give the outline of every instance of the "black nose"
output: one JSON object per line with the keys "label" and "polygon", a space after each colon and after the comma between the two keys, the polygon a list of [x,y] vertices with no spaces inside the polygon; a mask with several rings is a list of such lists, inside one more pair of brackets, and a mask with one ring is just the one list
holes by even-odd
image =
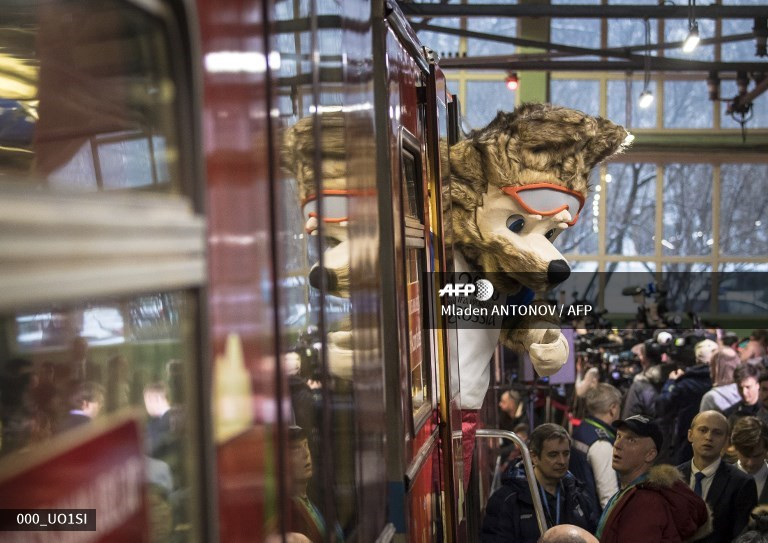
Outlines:
{"label": "black nose", "polygon": [[[336,274],[332,271],[316,265],[309,273],[309,282],[311,286],[317,289],[325,288],[330,291],[335,290],[338,286],[338,282]],[[323,280],[325,280],[325,285],[323,285]]]}
{"label": "black nose", "polygon": [[570,277],[571,270],[568,264],[565,260],[554,260],[549,263],[547,273],[547,279],[550,284],[555,285],[562,283]]}

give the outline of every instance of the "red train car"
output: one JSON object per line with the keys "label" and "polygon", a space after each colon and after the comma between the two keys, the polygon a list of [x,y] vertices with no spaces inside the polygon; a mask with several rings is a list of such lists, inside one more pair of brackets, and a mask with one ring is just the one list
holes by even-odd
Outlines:
{"label": "red train car", "polygon": [[[357,0],[304,2],[111,0],[12,2],[0,32],[0,248],[0,379],[0,500],[2,541],[22,541],[23,530],[53,530],[57,526],[19,525],[36,512],[75,510],[95,518],[95,526],[69,526],[68,538],[79,541],[441,541],[470,541],[462,477],[457,367],[451,361],[457,338],[439,319],[434,272],[453,269],[442,195],[450,177],[445,144],[457,135],[456,105],[432,52],[423,48],[395,5]],[[61,541],[61,531],[40,531],[38,541]]]}

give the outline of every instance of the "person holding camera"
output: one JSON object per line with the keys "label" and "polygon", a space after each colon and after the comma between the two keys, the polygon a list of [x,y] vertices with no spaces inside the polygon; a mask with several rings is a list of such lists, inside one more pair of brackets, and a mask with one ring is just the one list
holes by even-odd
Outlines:
{"label": "person holding camera", "polygon": [[621,416],[627,418],[636,415],[643,415],[652,419],[656,418],[655,403],[665,379],[662,369],[662,351],[660,345],[651,339],[632,347],[632,352],[636,354],[643,370],[635,376],[626,396]]}

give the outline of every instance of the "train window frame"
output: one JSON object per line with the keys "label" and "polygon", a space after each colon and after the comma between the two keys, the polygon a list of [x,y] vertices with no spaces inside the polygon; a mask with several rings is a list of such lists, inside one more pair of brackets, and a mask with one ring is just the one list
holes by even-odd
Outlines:
{"label": "train window frame", "polygon": [[[0,247],[4,261],[0,269],[0,309],[1,314],[31,313],[49,305],[72,307],[93,300],[102,303],[131,296],[139,297],[158,292],[177,291],[187,296],[194,308],[188,326],[194,330],[184,332],[191,357],[183,377],[187,392],[199,390],[206,381],[208,344],[207,305],[207,228],[204,214],[205,192],[200,111],[200,56],[194,42],[196,21],[191,6],[154,0],[115,0],[114,9],[135,11],[157,30],[168,66],[164,76],[175,84],[173,102],[168,111],[175,116],[168,133],[173,133],[179,161],[175,164],[176,186],[172,194],[129,190],[114,190],[89,192],[49,190],[12,180],[0,184],[0,219],[7,227],[0,230]],[[199,459],[190,472],[190,528],[196,539],[210,539],[215,527],[214,502],[208,497],[215,486],[214,460],[210,450],[212,428],[210,397],[191,393],[187,399],[190,420],[189,445]],[[41,451],[41,458],[50,457],[49,451]],[[35,466],[30,455],[23,461]],[[98,145],[97,138],[91,138],[90,146]],[[12,345],[10,338],[2,337],[3,342]]]}
{"label": "train window frame", "polygon": [[[163,42],[152,53],[163,58],[160,63],[165,65],[164,80],[158,80],[158,88],[153,90],[154,94],[170,96],[173,103],[166,111],[172,116],[168,131],[156,130],[160,125],[117,127],[114,132],[83,134],[87,137],[82,147],[83,152],[91,158],[93,189],[86,192],[120,191],[157,188],[159,176],[169,169],[174,172],[167,182],[172,190],[155,194],[171,194],[189,199],[196,211],[203,211],[205,201],[200,172],[203,170],[201,122],[197,115],[191,115],[189,111],[198,111],[202,108],[199,78],[200,53],[190,39],[190,30],[196,22],[186,6],[168,4],[158,0],[112,0],[108,8],[126,13],[130,12],[144,19],[144,24]],[[154,160],[149,166],[150,177],[140,184],[108,186],[102,175],[103,147],[111,143],[134,142],[145,139],[149,155]],[[187,157],[162,164],[155,161],[158,143],[167,134],[173,134],[171,156]],[[52,191],[59,192],[57,170],[53,170],[47,183]],[[35,9],[35,5],[66,6],[66,2],[59,0],[51,2],[36,0],[29,9]],[[41,190],[40,180],[32,176],[28,181],[31,193]],[[80,0],[70,4],[80,10],[88,8],[89,0]],[[40,101],[40,76],[34,82],[36,101]],[[10,176],[3,184],[20,184]],[[45,56],[38,52],[36,58],[38,71],[40,59]],[[72,192],[83,194],[81,188],[75,188]],[[173,87],[166,86],[165,81],[173,81]]]}
{"label": "train window frame", "polygon": [[[424,154],[421,143],[413,134],[404,127],[399,128],[399,165],[401,185],[400,207],[403,219],[402,226],[403,245],[402,250],[405,277],[404,294],[407,306],[405,328],[408,345],[406,382],[408,391],[407,404],[409,414],[409,429],[411,437],[415,437],[430,417],[434,400],[434,388],[432,382],[431,352],[429,338],[424,335],[424,320],[428,314],[428,291],[421,282],[422,275],[427,271],[427,253],[425,217],[425,187]],[[414,382],[413,377],[413,326],[419,326],[420,343],[416,348],[420,349],[421,356],[420,369],[424,393],[421,405],[415,408],[413,393]],[[417,317],[411,322],[410,285],[418,284],[417,291],[419,305]],[[412,261],[416,267],[415,282],[408,283],[407,277]],[[413,192],[409,192],[407,166],[412,166]],[[408,212],[411,204],[411,193],[414,196],[418,217]],[[412,260],[410,255],[416,252],[416,260]]]}

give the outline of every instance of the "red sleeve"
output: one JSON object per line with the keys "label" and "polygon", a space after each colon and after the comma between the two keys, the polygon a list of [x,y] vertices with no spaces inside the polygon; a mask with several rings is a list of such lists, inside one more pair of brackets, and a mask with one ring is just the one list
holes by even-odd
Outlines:
{"label": "red sleeve", "polygon": [[674,521],[670,517],[669,511],[660,497],[656,492],[638,489],[631,498],[631,503],[627,503],[616,520],[616,541],[623,543],[645,543],[662,541],[671,543],[681,541],[676,529],[674,529]]}

